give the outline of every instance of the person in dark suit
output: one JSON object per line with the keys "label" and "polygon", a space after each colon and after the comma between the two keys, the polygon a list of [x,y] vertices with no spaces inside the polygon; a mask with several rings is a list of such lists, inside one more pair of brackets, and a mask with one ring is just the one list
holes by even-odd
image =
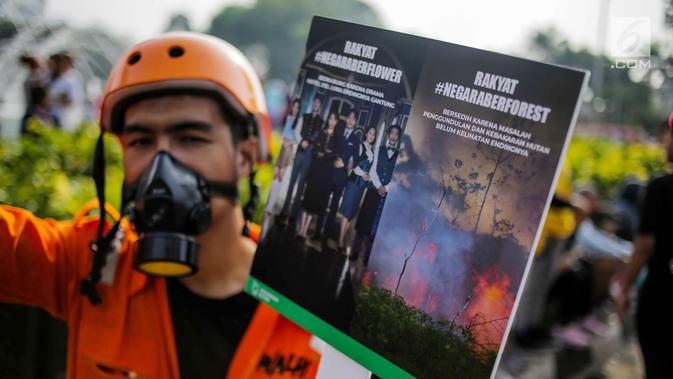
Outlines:
{"label": "person in dark suit", "polygon": [[316,230],[313,236],[313,240],[319,240],[325,245],[330,235],[342,195],[347,182],[349,172],[357,165],[358,151],[361,141],[361,135],[355,132],[357,124],[357,111],[351,110],[348,114],[345,125],[337,128],[337,156],[334,162],[334,168],[329,183],[327,208],[330,210],[325,218],[325,210],[319,213]]}
{"label": "person in dark suit", "polygon": [[297,236],[306,238],[308,228],[311,222],[312,215],[314,215],[324,211],[327,200],[330,178],[334,169],[334,163],[337,151],[339,138],[337,125],[339,118],[337,112],[332,112],[329,116],[325,128],[321,130],[314,144],[313,155],[311,165],[306,180],[306,186],[301,203],[301,207],[302,211]]}
{"label": "person in dark suit", "polygon": [[281,213],[284,218],[288,216],[292,219],[297,216],[302,195],[304,190],[305,180],[311,164],[313,152],[314,144],[319,135],[324,121],[321,116],[321,99],[317,97],[313,99],[312,112],[304,114],[302,120],[299,133],[300,139],[295,156],[290,178],[289,186]]}
{"label": "person in dark suit", "polygon": [[399,142],[401,134],[401,129],[398,125],[392,124],[388,131],[388,137],[386,143],[381,145],[374,159],[375,159],[370,172],[370,181],[358,218],[356,225],[356,236],[353,243],[352,249],[351,260],[357,260],[363,241],[365,245],[365,253],[364,264],[367,265],[373,242],[392,178],[395,165],[399,150]]}

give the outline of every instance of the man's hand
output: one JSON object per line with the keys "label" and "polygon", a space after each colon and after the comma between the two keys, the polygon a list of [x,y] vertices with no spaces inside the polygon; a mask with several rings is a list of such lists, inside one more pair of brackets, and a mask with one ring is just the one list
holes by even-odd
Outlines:
{"label": "man's hand", "polygon": [[340,168],[344,167],[344,164],[341,158],[337,158],[334,164],[335,168]]}
{"label": "man's hand", "polygon": [[306,140],[302,140],[301,145],[303,149],[307,149],[309,146],[309,142]]}
{"label": "man's hand", "polygon": [[371,181],[370,180],[370,177],[368,173],[366,172],[364,172],[362,176],[363,179],[367,182]]}
{"label": "man's hand", "polygon": [[387,192],[385,186],[380,186],[377,190],[378,193],[380,197],[382,197],[386,196]]}

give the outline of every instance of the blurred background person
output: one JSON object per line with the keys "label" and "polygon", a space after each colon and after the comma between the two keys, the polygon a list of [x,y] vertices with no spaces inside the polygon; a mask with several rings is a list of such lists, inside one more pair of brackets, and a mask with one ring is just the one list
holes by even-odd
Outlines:
{"label": "blurred background person", "polygon": [[60,121],[62,129],[66,131],[73,131],[83,119],[83,111],[85,95],[81,77],[74,67],[74,60],[71,54],[67,52],[60,52],[50,56],[49,60],[49,64],[51,72],[51,81],[48,91],[51,110]]}
{"label": "blurred background person", "polygon": [[573,190],[573,186],[570,168],[565,164],[561,169],[550,208],[546,218],[529,273],[527,277],[522,298],[516,312],[513,328],[518,344],[525,347],[535,347],[546,342],[549,337],[550,324],[544,314],[545,298],[551,283],[550,279],[555,273],[567,241],[575,231],[577,223],[576,213],[570,202]]}
{"label": "blurred background person", "polygon": [[47,125],[60,126],[60,121],[58,118],[50,109],[49,99],[46,87],[35,86],[30,88],[30,94],[31,102],[24,116],[21,121],[21,136],[30,133],[29,126],[32,121],[36,120]]}
{"label": "blurred background person", "polygon": [[[19,57],[19,61],[24,68],[28,71],[23,83],[23,87],[26,112],[27,114],[32,105],[36,102],[33,90],[37,88],[44,89],[49,85],[50,79],[50,74],[43,66],[38,58],[31,54],[25,53]],[[40,93],[35,95],[40,96]]]}
{"label": "blurred background person", "polygon": [[[638,301],[636,322],[639,342],[644,360],[647,379],[673,378],[673,344],[673,326],[669,323],[673,318],[673,312],[667,301],[673,290],[673,218],[673,174],[669,174],[653,179],[648,185],[645,193],[639,226],[634,241],[635,249],[623,276],[615,282],[614,291],[620,312],[625,315],[631,289],[643,268],[647,267],[648,271],[647,276],[638,294]],[[661,135],[662,145],[667,162],[673,162],[673,112],[668,118],[668,127]]]}
{"label": "blurred background person", "polygon": [[23,86],[25,103],[25,111],[20,123],[20,132],[22,136],[27,132],[27,128],[30,121],[35,118],[44,123],[50,125],[60,126],[60,120],[50,109],[48,91],[50,80],[49,72],[44,68],[40,61],[36,56],[27,53],[20,56],[19,60],[22,66],[28,70]]}

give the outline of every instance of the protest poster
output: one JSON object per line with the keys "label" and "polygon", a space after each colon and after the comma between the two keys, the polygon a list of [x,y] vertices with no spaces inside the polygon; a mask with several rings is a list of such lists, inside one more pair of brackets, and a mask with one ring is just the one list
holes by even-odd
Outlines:
{"label": "protest poster", "polygon": [[381,377],[446,377],[485,378],[491,374],[551,198],[553,186],[573,128],[588,73],[448,43],[315,16],[293,94],[293,109],[282,127],[283,142],[267,207],[262,233],[247,291]]}

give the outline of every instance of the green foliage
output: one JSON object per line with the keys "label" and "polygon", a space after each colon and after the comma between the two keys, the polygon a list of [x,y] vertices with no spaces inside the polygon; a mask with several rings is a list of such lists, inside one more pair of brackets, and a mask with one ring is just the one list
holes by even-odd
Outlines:
{"label": "green foliage", "polygon": [[[272,159],[269,163],[257,168],[254,180],[259,189],[259,201],[256,205],[255,210],[253,214],[252,221],[259,224],[263,221],[264,215],[264,210],[273,178],[275,164],[277,160],[281,147],[282,141],[282,137],[275,131],[273,131],[271,141],[271,147]],[[239,181],[239,190],[240,202],[242,206],[246,205],[250,197],[249,184],[248,178],[244,178]]]}
{"label": "green foliage", "polygon": [[386,289],[364,286],[358,293],[356,314],[350,331],[350,335],[409,372],[416,374],[420,378],[488,378],[497,353],[494,349],[479,346],[470,331],[449,321],[435,321],[427,314],[405,303],[404,299]]}
{"label": "green foliage", "polygon": [[[29,126],[30,133],[19,140],[0,141],[0,202],[27,209],[42,217],[49,217],[57,219],[67,219],[73,216],[85,202],[96,197],[95,187],[91,175],[93,153],[99,133],[98,127],[93,124],[85,124],[75,132],[67,133],[40,123],[34,120]],[[115,137],[106,137],[106,160],[107,164],[106,189],[106,200],[119,209],[123,176],[121,164],[122,160],[121,150]]]}
{"label": "green foliage", "polygon": [[[291,83],[295,80],[313,15],[318,15],[342,19],[377,26],[382,24],[379,17],[370,6],[359,0],[332,1],[326,0],[258,0],[251,5],[229,5],[215,16],[207,33],[223,38],[247,53],[253,62],[258,58],[268,61],[268,78],[279,78]],[[265,53],[260,53],[260,46]]]}
{"label": "green foliage", "polygon": [[15,24],[8,19],[2,18],[0,20],[0,40],[7,39],[11,38],[16,35],[17,31],[17,28]]}
{"label": "green foliage", "polygon": [[570,144],[566,160],[571,169],[575,187],[588,184],[595,186],[599,193],[604,198],[614,196],[622,184],[629,179],[636,179],[642,181],[648,181],[651,177],[663,174],[665,170],[665,164],[661,150],[654,144],[631,143],[614,141],[602,138],[574,136]]}

